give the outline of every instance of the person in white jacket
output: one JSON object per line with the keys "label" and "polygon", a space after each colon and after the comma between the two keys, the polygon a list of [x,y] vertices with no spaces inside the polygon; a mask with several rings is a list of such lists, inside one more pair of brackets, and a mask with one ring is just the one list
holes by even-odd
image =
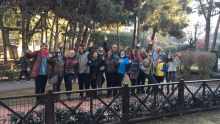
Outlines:
{"label": "person in white jacket", "polygon": [[[180,63],[180,61],[178,57],[178,54],[176,54],[172,56],[172,53],[168,53],[165,59],[165,62],[167,67],[166,78],[166,82],[168,83],[177,81],[176,80],[176,75],[177,65],[181,64]],[[170,85],[167,85],[167,94],[171,93],[169,91],[169,89]],[[174,85],[172,85],[172,92],[174,89]]]}

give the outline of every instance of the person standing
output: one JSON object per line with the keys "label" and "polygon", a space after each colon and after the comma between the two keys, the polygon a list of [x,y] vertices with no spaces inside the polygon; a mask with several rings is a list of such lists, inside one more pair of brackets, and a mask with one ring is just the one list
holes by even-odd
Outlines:
{"label": "person standing", "polygon": [[[129,61],[128,57],[125,56],[125,51],[121,51],[120,53],[120,57],[118,57],[117,61],[119,64],[118,69],[117,67],[117,71],[118,79],[116,79],[116,82],[118,80],[117,87],[118,86],[122,86],[123,81],[125,73],[126,73],[127,65],[129,65]],[[114,96],[116,95],[115,93]],[[117,94],[117,91],[116,92]]]}
{"label": "person standing", "polygon": [[[166,57],[165,62],[167,67],[166,78],[166,82],[168,83],[177,81],[176,80],[176,71],[177,65],[181,64],[180,63],[180,59],[179,61],[178,55],[174,55],[174,58],[173,58],[171,53],[168,53]],[[170,85],[167,85],[167,94],[171,93],[168,91],[170,91],[169,89]],[[172,92],[174,89],[174,85],[172,85]]]}
{"label": "person standing", "polygon": [[[34,58],[35,61],[33,67],[31,74],[31,76],[35,78],[35,94],[44,93],[45,91],[46,84],[47,82],[48,77],[49,79],[49,74],[50,70],[49,65],[47,61],[47,60],[49,53],[47,50],[47,45],[46,43],[42,43],[40,46],[41,50],[30,53],[26,53],[25,56],[26,58],[31,59],[29,58]],[[37,97],[36,100],[37,98],[36,102],[38,103],[42,98],[43,97]],[[41,102],[40,103],[40,104],[44,104],[44,101],[43,101]]]}
{"label": "person standing", "polygon": [[[136,49],[132,49],[130,53],[128,58],[129,58],[130,67],[129,72],[129,76],[131,83],[132,86],[136,85],[137,77],[139,74],[139,70],[143,70],[142,71],[146,70],[143,65],[143,61],[141,56],[140,55],[137,51]],[[135,93],[135,89],[133,87],[132,92]]]}
{"label": "person standing", "polygon": [[[91,67],[91,72],[90,70],[92,78],[91,81],[91,85],[92,89],[96,89],[98,84],[99,88],[100,88],[99,84],[100,85],[98,77],[98,75],[102,68],[103,71],[105,69],[100,67],[102,67],[102,61],[100,61],[97,59],[98,55],[97,52],[94,52],[92,56],[93,58],[92,59],[92,63],[90,69]],[[101,93],[100,91],[98,95],[101,95]],[[94,93],[97,94],[97,92]]]}
{"label": "person standing", "polygon": [[30,82],[31,80],[27,71],[27,70],[30,66],[30,63],[28,59],[24,57],[26,56],[25,55],[23,51],[22,53],[22,57],[19,58],[21,59],[17,62],[15,63],[17,64],[21,64],[21,70],[20,75],[18,79],[17,81],[16,79],[16,83],[20,83],[20,81],[24,73],[26,75],[28,79],[27,82]]}
{"label": "person standing", "polygon": [[[141,69],[139,72],[139,74],[137,78],[137,85],[144,85],[145,83],[146,78],[144,73]],[[142,60],[145,60],[147,57],[146,53],[145,55],[146,50],[143,48],[141,50],[141,55],[140,53]],[[142,87],[143,88],[139,88],[137,89],[137,93],[144,93],[144,88]]]}
{"label": "person standing", "polygon": [[[78,61],[79,65],[78,63],[78,80],[79,88],[80,90],[84,89],[85,86],[85,89],[89,89],[90,85],[91,76],[90,75],[90,67],[92,63],[91,62],[92,58],[90,53],[87,50],[86,52],[85,46],[84,44],[80,44],[79,52],[77,53],[76,57]],[[82,99],[83,97],[83,93],[80,93],[79,99]],[[87,100],[90,100],[89,96],[88,98],[87,96]],[[88,92],[85,94],[88,95]]]}
{"label": "person standing", "polygon": [[58,48],[56,48],[55,51],[55,55],[52,55],[54,56],[48,58],[48,61],[51,66],[51,77],[58,75],[57,78],[58,78],[58,82],[54,84],[53,85],[53,92],[60,92],[60,88],[64,75],[64,68],[65,60],[63,56],[61,54],[61,50]]}
{"label": "person standing", "polygon": [[[72,82],[73,78],[77,77],[78,67],[78,60],[77,60],[75,55],[75,51],[71,50],[69,52],[69,57],[66,58],[65,65],[65,74],[64,78],[66,91],[72,91]],[[68,100],[70,100],[71,96],[71,94],[67,94]]]}
{"label": "person standing", "polygon": [[[114,54],[113,54],[111,50],[108,50],[107,53],[106,57],[103,57],[103,60],[105,68],[105,72],[107,83],[107,87],[116,87],[117,85],[117,80],[115,80],[115,78],[117,75],[117,71],[118,63],[116,59]],[[108,90],[107,97],[108,98],[109,98],[111,93],[112,93],[112,90]],[[116,95],[117,93],[117,91],[115,90],[113,90],[113,94]]]}
{"label": "person standing", "polygon": [[[159,83],[163,83],[166,70],[167,70],[166,67],[165,63],[162,58],[164,57],[160,54],[158,57],[154,66],[155,70],[155,72],[154,76],[157,82]],[[163,85],[161,88],[162,92],[163,90]]]}

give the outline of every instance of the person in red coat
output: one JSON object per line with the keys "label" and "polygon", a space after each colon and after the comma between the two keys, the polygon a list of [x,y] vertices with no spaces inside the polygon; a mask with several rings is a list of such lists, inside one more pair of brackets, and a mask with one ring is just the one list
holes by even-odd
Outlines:
{"label": "person in red coat", "polygon": [[[31,74],[32,78],[33,76],[35,80],[35,94],[44,93],[45,91],[46,84],[49,77],[49,72],[50,72],[49,68],[49,64],[47,60],[49,53],[47,50],[47,45],[46,43],[42,43],[40,46],[41,50],[33,52],[29,52],[25,54],[25,56],[27,59],[34,58],[34,63],[33,68]],[[36,103],[44,104],[44,101],[40,99],[42,99],[42,97],[36,97]]]}

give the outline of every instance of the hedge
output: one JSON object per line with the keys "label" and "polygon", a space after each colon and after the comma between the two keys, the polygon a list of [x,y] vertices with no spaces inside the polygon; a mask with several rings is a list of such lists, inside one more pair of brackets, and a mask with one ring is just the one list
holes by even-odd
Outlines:
{"label": "hedge", "polygon": [[[1,81],[4,80],[3,77],[8,77],[9,82],[10,81],[14,81],[18,79],[19,78],[21,69],[16,69],[18,70],[1,70],[0,72],[0,76],[1,80],[0,78]],[[28,71],[30,77],[31,74],[31,71]],[[26,79],[27,79],[26,75],[25,78]]]}
{"label": "hedge", "polygon": [[172,46],[168,46],[163,49],[163,50],[165,53],[166,54],[170,53],[170,51],[173,55],[174,54],[177,52],[177,46],[171,45]]}

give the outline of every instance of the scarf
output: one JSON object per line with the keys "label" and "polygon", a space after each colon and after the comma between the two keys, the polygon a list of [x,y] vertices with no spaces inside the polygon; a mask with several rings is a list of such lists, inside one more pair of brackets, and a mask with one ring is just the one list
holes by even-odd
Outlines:
{"label": "scarf", "polygon": [[137,57],[134,57],[133,61],[132,62],[131,68],[130,77],[132,79],[137,79],[138,68],[139,66],[139,61]]}
{"label": "scarf", "polygon": [[49,53],[48,51],[44,51],[40,50],[39,52],[43,53],[42,54],[42,58],[46,57]]}

